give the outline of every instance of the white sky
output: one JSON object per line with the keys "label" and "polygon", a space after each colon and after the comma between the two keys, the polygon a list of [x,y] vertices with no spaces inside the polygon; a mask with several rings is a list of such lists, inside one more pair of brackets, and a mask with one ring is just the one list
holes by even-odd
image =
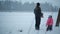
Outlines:
{"label": "white sky", "polygon": [[[38,2],[42,3],[47,2],[57,6],[60,7],[60,3],[59,5],[60,1],[60,0],[10,0],[13,1],[19,1],[20,2],[21,1],[23,3],[28,2],[32,3],[30,2],[36,2],[34,3]],[[0,1],[1,1],[2,0],[0,0]],[[3,0],[3,1],[4,1],[5,0]]]}

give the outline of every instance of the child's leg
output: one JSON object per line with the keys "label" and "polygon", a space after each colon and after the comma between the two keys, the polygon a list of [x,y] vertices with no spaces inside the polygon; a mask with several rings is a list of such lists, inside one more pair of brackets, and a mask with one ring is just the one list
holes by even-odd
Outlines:
{"label": "child's leg", "polygon": [[46,30],[47,31],[51,28],[48,26]]}
{"label": "child's leg", "polygon": [[52,29],[52,24],[50,27],[50,32]]}

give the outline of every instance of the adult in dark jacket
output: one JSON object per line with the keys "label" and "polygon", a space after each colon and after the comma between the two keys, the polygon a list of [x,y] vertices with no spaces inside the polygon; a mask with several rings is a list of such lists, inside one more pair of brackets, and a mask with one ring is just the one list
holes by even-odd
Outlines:
{"label": "adult in dark jacket", "polygon": [[56,25],[57,26],[59,26],[60,18],[60,7],[59,10],[57,18]]}
{"label": "adult in dark jacket", "polygon": [[35,25],[35,29],[38,30],[39,30],[39,26],[41,21],[41,17],[42,13],[41,12],[40,3],[37,3],[37,4],[34,10],[35,18],[35,23],[36,21]]}

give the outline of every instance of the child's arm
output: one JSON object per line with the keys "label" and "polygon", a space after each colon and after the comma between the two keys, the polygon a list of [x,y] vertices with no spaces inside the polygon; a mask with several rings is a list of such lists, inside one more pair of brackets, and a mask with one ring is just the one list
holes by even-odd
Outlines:
{"label": "child's arm", "polygon": [[52,26],[53,24],[53,18],[52,20]]}
{"label": "child's arm", "polygon": [[50,25],[53,25],[53,19],[51,19],[51,21]]}
{"label": "child's arm", "polygon": [[48,20],[47,18],[46,27],[48,24]]}

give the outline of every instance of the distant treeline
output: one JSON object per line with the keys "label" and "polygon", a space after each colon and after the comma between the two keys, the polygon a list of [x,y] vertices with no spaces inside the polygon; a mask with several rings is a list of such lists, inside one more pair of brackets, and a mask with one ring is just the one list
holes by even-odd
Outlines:
{"label": "distant treeline", "polygon": [[[31,3],[27,2],[23,4],[20,2],[14,1],[16,2],[10,1],[0,1],[0,11],[3,10],[12,10],[25,11],[33,11],[36,5],[35,3]],[[57,11],[58,9],[58,7],[56,6],[52,6],[52,4],[50,4],[46,2],[47,3],[41,3],[41,10],[44,11]]]}

